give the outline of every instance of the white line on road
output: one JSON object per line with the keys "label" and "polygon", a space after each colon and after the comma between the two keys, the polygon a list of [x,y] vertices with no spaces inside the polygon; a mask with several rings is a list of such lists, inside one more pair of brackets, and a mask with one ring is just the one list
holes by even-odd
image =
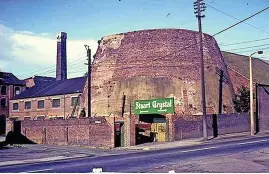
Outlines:
{"label": "white line on road", "polygon": [[[223,147],[232,146],[232,144],[228,144],[228,145],[215,146],[203,148],[197,149],[188,150],[184,151],[179,151],[182,153],[192,152],[206,150],[219,148]],[[250,144],[262,142],[266,142],[269,141],[269,140],[257,140],[259,141],[254,141],[241,143],[237,143],[234,145],[241,145]]]}
{"label": "white line on road", "polygon": [[219,147],[222,147],[220,146],[214,146],[212,147],[202,148],[198,149],[188,150],[184,151],[180,151],[181,153],[185,153],[190,152],[199,151],[211,149],[215,149]]}
{"label": "white line on road", "polygon": [[269,140],[261,140],[257,141],[254,141],[241,143],[237,143],[237,145],[251,144],[260,142],[264,142],[269,141]]}
{"label": "white line on road", "polygon": [[40,172],[54,170],[52,169],[43,169],[41,170],[34,170],[30,171],[20,172],[21,173],[33,173],[38,172],[36,173]]}

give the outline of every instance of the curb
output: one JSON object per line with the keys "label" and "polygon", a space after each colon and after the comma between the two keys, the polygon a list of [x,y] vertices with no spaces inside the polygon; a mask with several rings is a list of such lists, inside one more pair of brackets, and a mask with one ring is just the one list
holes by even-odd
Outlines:
{"label": "curb", "polygon": [[36,159],[32,159],[16,161],[8,161],[0,162],[0,167],[3,167],[15,165],[32,164],[44,162],[48,162],[59,161],[78,158],[82,158],[91,157],[95,155],[76,155],[74,156],[67,157],[65,156],[59,156],[43,158]]}

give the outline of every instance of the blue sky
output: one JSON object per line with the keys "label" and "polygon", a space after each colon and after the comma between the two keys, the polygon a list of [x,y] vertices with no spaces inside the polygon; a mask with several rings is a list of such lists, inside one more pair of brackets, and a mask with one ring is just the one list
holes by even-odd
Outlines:
{"label": "blue sky", "polygon": [[[73,44],[82,42],[87,40],[90,43],[94,42],[107,35],[143,29],[164,28],[182,28],[192,30],[198,30],[197,21],[193,12],[193,0],[0,0],[0,24],[7,30],[17,34],[15,39],[24,40],[21,35],[25,35],[33,38],[33,36],[54,39],[57,32],[64,31],[68,33],[68,41],[73,41]],[[210,34],[214,34],[239,21],[231,17],[222,13],[222,11],[238,19],[243,19],[269,6],[269,0],[203,0],[208,6],[204,13],[206,16],[203,20],[203,32]],[[229,46],[223,46],[221,45],[260,39],[269,38],[269,10],[268,10],[247,21],[248,25],[243,23],[215,37],[222,50],[228,50],[260,45],[267,44],[269,40]],[[11,59],[3,58],[0,53],[0,63],[6,64],[0,68],[6,71],[15,71],[19,75],[23,70],[25,76],[30,75],[35,68],[26,68],[30,65],[39,69],[51,65],[47,62],[40,65],[31,63],[27,64],[27,57],[20,59],[23,64],[20,72],[11,62],[16,60],[16,58]],[[253,50],[249,49],[242,49],[233,51],[248,55]],[[265,54],[260,57],[266,59],[269,55],[265,49]],[[72,55],[77,58],[79,53]],[[265,48],[269,46],[262,46],[257,48]],[[83,49],[79,52],[83,56]],[[38,43],[38,38],[33,43]],[[30,51],[28,48],[24,51]],[[24,54],[30,56],[30,53]],[[75,58],[70,60],[75,61]]]}

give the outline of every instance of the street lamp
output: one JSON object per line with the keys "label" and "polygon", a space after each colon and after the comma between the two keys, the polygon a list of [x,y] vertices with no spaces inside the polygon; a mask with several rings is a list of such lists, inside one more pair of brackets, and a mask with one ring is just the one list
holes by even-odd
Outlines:
{"label": "street lamp", "polygon": [[263,54],[263,51],[259,51],[252,53],[249,57],[249,63],[250,79],[249,85],[250,87],[250,117],[251,135],[254,135],[254,119],[253,104],[253,85],[252,70],[252,60],[251,56],[257,53],[259,54]]}

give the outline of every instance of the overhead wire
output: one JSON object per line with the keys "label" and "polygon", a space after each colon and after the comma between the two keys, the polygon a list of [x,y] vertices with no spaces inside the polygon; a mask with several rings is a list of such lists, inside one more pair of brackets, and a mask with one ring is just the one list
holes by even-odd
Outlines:
{"label": "overhead wire", "polygon": [[[212,6],[207,3],[205,3],[206,5],[215,10],[220,12],[221,13],[226,15],[230,17],[239,21],[240,21],[240,19],[233,16],[219,9],[217,9],[217,8]],[[245,21],[244,19],[242,22],[250,26],[263,32],[269,34],[269,32],[259,28],[249,23],[243,21]],[[268,9],[269,7],[268,7],[263,10],[253,15],[256,15]],[[253,16],[248,17],[250,18]],[[246,21],[248,19],[247,17]]]}
{"label": "overhead wire", "polygon": [[230,46],[242,44],[251,43],[261,41],[268,40],[269,38],[262,38],[264,39],[259,39],[246,41],[233,43],[223,44],[218,44],[218,45],[223,47],[226,46]]}

